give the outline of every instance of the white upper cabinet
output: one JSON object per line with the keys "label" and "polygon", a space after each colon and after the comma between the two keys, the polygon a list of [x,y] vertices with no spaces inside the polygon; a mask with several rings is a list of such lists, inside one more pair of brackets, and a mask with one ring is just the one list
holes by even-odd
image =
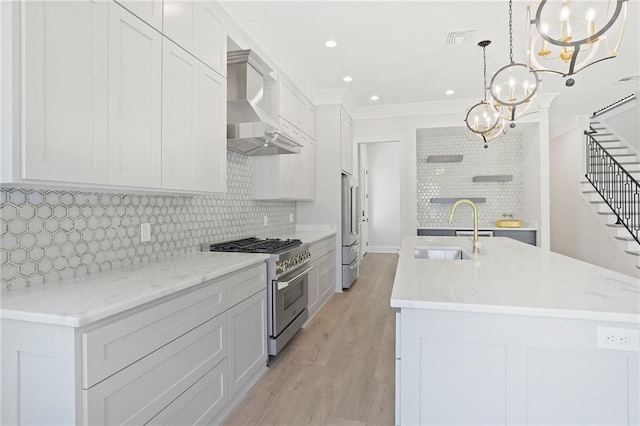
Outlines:
{"label": "white upper cabinet", "polygon": [[300,128],[300,101],[301,97],[297,90],[289,81],[283,78],[279,78],[279,115],[297,128]]}
{"label": "white upper cabinet", "polygon": [[115,185],[154,187],[161,187],[161,111],[162,35],[115,3],[111,3],[109,14],[109,102],[108,119],[109,183]]}
{"label": "white upper cabinet", "polygon": [[107,97],[108,13],[109,3],[100,1],[67,2],[30,1],[22,3],[23,24],[22,57],[24,66],[22,70],[23,94],[22,167],[20,179],[29,179],[100,184],[107,184]]}
{"label": "white upper cabinet", "polygon": [[164,42],[162,95],[163,99],[162,124],[162,150],[163,154],[162,175],[162,187],[167,189],[218,192],[226,190],[226,136],[224,123],[226,119],[226,81],[191,55],[166,38]]}
{"label": "white upper cabinet", "polygon": [[351,119],[344,109],[341,108],[340,117],[341,152],[341,166],[343,171],[353,176],[353,132],[352,121]]}
{"label": "white upper cabinet", "polygon": [[195,14],[194,18],[195,44],[195,55],[203,62],[223,76],[226,76],[226,65],[227,49],[226,45],[227,39],[223,24],[216,15],[215,7],[215,3],[208,1],[194,1]]}
{"label": "white upper cabinet", "polygon": [[[119,0],[37,1],[3,2],[3,13],[20,19],[2,20],[3,59],[12,64],[3,93],[3,105],[19,105],[21,109],[3,108],[3,130],[0,178],[2,184],[38,184],[57,187],[122,189],[129,188],[186,192],[226,192],[226,35],[222,22],[215,16],[218,6],[215,2],[149,1]],[[164,28],[190,47],[187,51],[161,34],[159,28]]]}
{"label": "white upper cabinet", "polygon": [[163,0],[114,0],[116,1],[135,15],[162,33],[163,9]]}
{"label": "white upper cabinet", "polygon": [[310,101],[303,97],[301,97],[300,108],[300,129],[308,136],[313,139],[315,139],[315,109],[313,105]]}
{"label": "white upper cabinet", "polygon": [[256,156],[251,158],[253,168],[252,179],[252,198],[260,200],[313,200],[315,196],[315,145],[311,139],[302,135],[300,141],[302,145],[300,154],[288,154],[269,156]]}
{"label": "white upper cabinet", "polygon": [[226,178],[227,156],[226,127],[226,80],[205,65],[200,64],[199,85],[198,93],[199,97],[199,110],[198,114],[199,122],[198,144],[200,152],[198,160],[203,162],[203,171],[198,186],[203,192],[227,192]]}
{"label": "white upper cabinet", "polygon": [[165,0],[163,11],[163,31],[166,36],[222,75],[226,77],[226,36],[223,25],[215,13],[215,2],[207,1],[197,1]]}

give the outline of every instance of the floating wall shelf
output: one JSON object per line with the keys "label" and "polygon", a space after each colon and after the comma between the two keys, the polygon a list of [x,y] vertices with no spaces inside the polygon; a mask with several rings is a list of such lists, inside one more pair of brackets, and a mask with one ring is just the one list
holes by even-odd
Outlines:
{"label": "floating wall shelf", "polygon": [[480,176],[474,176],[473,178],[473,182],[511,182],[513,179],[513,175],[482,175]]}
{"label": "floating wall shelf", "polygon": [[438,155],[434,156],[428,156],[426,162],[429,163],[453,163],[462,162],[463,160],[463,155]]}
{"label": "floating wall shelf", "polygon": [[467,199],[475,203],[486,203],[486,198],[482,197],[459,197],[455,198],[432,198],[430,199],[430,203],[437,204],[452,204],[462,199]]}

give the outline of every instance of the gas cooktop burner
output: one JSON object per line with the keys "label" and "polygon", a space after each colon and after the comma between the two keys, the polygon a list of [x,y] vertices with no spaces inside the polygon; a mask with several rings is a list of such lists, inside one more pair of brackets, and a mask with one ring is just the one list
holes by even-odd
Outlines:
{"label": "gas cooktop burner", "polygon": [[263,239],[252,237],[254,238],[249,238],[209,245],[209,251],[226,252],[260,253],[275,253],[301,245],[301,241],[297,239],[289,239],[285,240],[279,239]]}

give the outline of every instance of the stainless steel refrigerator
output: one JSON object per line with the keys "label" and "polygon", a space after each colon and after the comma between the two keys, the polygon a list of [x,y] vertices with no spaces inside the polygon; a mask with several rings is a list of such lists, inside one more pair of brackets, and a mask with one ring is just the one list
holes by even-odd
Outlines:
{"label": "stainless steel refrigerator", "polygon": [[354,185],[354,181],[352,177],[342,173],[342,203],[342,288],[349,288],[359,276],[360,253],[359,234],[359,219],[357,207],[358,188]]}

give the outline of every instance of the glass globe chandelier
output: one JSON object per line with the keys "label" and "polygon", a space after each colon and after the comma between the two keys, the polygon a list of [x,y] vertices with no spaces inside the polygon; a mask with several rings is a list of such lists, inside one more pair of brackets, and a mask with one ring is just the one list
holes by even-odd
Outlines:
{"label": "glass globe chandelier", "polygon": [[532,71],[529,66],[523,63],[514,63],[513,54],[512,1],[509,0],[509,35],[510,63],[497,71],[493,76],[489,87],[492,96],[495,101],[495,105],[500,112],[503,118],[511,122],[511,127],[515,127],[514,121],[530,113],[537,112],[538,108],[533,108],[536,98],[539,102],[538,90],[540,86],[540,79],[536,71]]}
{"label": "glass globe chandelier", "polygon": [[[570,4],[569,0],[541,0],[533,17],[530,6],[527,10],[527,55],[528,65],[534,70],[559,74],[565,77],[570,76],[593,64],[616,56],[623,37],[627,11],[628,0],[576,1]],[[571,86],[576,82],[570,77],[566,82],[566,86]]]}
{"label": "glass globe chandelier", "polygon": [[495,106],[495,100],[492,99],[487,88],[486,57],[486,47],[491,44],[491,40],[485,40],[478,43],[478,46],[483,48],[484,68],[484,84],[483,88],[484,96],[484,100],[472,106],[467,112],[465,118],[468,137],[475,135],[481,138],[484,142],[484,148],[488,148],[488,142],[499,136],[504,131],[504,122],[499,111]]}

